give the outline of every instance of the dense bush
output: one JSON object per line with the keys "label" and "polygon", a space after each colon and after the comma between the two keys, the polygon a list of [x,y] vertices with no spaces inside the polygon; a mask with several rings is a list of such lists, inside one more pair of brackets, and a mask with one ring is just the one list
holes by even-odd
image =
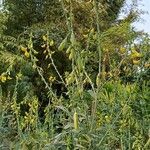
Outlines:
{"label": "dense bush", "polygon": [[138,16],[135,10],[135,2],[125,19],[119,20],[118,16],[126,1],[81,1],[68,0],[54,1],[38,1],[38,5],[33,1],[17,1],[6,0],[4,3],[4,9],[1,10],[0,29],[1,36],[0,43],[0,149],[19,149],[24,150],[37,149],[52,150],[56,149],[60,150],[85,149],[93,150],[114,149],[126,149],[141,150],[150,148],[150,107],[149,103],[150,97],[149,87],[150,67],[150,54],[149,50],[150,46],[149,34],[135,31],[131,24]]}

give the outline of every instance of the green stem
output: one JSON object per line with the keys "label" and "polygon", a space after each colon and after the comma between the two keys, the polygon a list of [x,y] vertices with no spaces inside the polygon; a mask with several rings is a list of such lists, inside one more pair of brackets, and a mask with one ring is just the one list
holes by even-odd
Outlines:
{"label": "green stem", "polygon": [[[97,47],[99,58],[99,70],[98,74],[100,77],[101,71],[101,55],[100,40],[100,32],[99,17],[98,8],[96,0],[94,0],[93,3],[94,3],[94,7],[96,15],[96,19],[97,31]],[[99,91],[98,88],[99,90],[99,85],[97,88],[97,93],[95,95],[95,99],[93,100],[92,107],[92,120],[91,129],[92,131],[95,123],[96,116],[97,106],[97,102],[98,100],[97,95]]]}
{"label": "green stem", "polygon": [[96,0],[92,1],[94,2],[94,7],[96,16],[96,20],[97,32],[97,45],[98,43],[97,48],[99,56],[99,76],[101,72],[101,57],[102,53],[101,55],[101,50],[100,43],[101,45],[100,40],[100,28],[99,21],[100,23],[99,19],[99,15],[98,8]]}
{"label": "green stem", "polygon": [[[64,85],[65,85],[65,83],[57,68],[52,57],[52,53],[50,52],[49,43],[49,39],[47,39],[47,48],[48,54],[50,58],[52,64],[56,72]],[[49,32],[47,32],[47,38],[49,38]]]}

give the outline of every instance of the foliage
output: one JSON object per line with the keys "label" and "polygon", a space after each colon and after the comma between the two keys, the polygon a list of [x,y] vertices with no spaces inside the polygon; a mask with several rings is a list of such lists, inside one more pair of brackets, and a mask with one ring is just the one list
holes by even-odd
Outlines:
{"label": "foliage", "polygon": [[76,149],[91,149],[95,150],[108,149],[127,149],[132,150],[150,149],[150,139],[149,128],[150,120],[150,108],[149,101],[150,97],[149,88],[150,85],[149,80],[150,71],[149,48],[150,43],[149,35],[145,33],[135,31],[131,24],[137,16],[131,8],[129,15],[119,21],[118,16],[126,1],[78,1],[72,0],[50,1],[39,1],[23,0],[25,1],[5,0],[4,5],[5,11],[1,12],[0,24],[5,25],[0,27],[1,38],[0,43],[0,84],[0,149],[21,149],[25,150],[36,149],[57,149],[61,150],[65,149],[69,150]]}

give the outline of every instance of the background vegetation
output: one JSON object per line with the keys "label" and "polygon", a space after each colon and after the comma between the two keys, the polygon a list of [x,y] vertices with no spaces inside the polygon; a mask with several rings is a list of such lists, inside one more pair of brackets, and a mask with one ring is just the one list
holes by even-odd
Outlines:
{"label": "background vegetation", "polygon": [[[125,0],[114,0],[110,1],[100,0],[25,0],[3,0],[3,6],[0,11],[0,149],[5,150],[13,149],[20,150],[52,150],[56,149],[61,150],[104,150],[146,150],[150,149],[150,92],[149,90],[150,84],[149,80],[150,76],[150,39],[147,33],[136,31],[131,24],[139,19],[141,11],[137,9],[137,4],[134,0],[131,5],[127,7]],[[120,13],[126,14],[124,18],[120,19]]]}

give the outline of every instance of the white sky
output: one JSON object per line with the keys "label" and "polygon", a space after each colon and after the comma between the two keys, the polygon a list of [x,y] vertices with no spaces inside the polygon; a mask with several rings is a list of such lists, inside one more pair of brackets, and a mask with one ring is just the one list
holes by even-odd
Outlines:
{"label": "white sky", "polygon": [[134,24],[135,27],[139,30],[144,30],[144,31],[149,33],[150,35],[150,0],[140,0],[139,5],[139,9],[141,9],[146,12],[144,15],[141,15],[142,20],[137,23]]}

